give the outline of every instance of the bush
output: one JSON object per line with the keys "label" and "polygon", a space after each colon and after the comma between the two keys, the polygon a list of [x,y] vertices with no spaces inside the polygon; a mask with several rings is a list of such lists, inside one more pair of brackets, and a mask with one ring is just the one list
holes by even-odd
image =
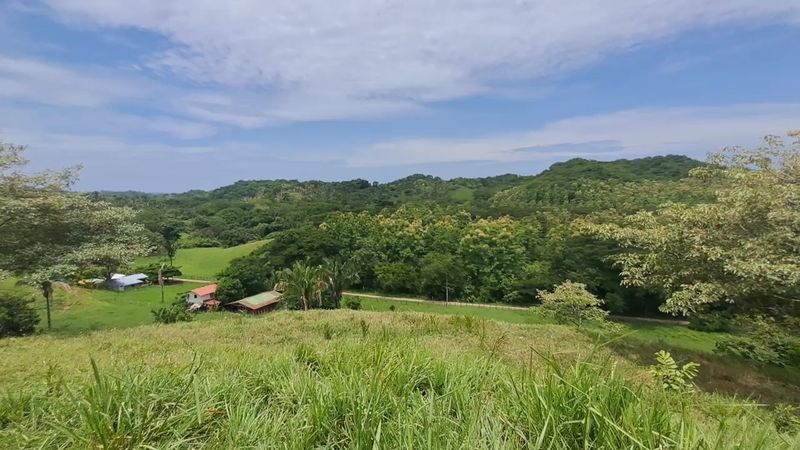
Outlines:
{"label": "bush", "polygon": [[759,315],[740,317],[737,322],[743,334],[730,337],[717,343],[715,348],[715,352],[732,355],[764,364],[780,366],[800,366],[800,339],[794,331],[792,325],[779,323],[773,318]]}
{"label": "bush", "polygon": [[362,305],[360,299],[352,297],[348,297],[344,302],[344,306],[352,310],[360,310],[362,309]]}
{"label": "bush", "polygon": [[155,323],[162,323],[167,324],[181,322],[187,322],[193,320],[193,315],[188,309],[183,295],[179,295],[172,304],[155,310],[151,310],[152,315],[153,313]]}
{"label": "bush", "polygon": [[542,303],[538,308],[547,315],[553,317],[557,322],[573,324],[579,327],[587,323],[603,323],[608,313],[598,307],[604,303],[588,291],[585,284],[567,281],[557,286],[552,292],[539,290],[538,297]]}
{"label": "bush", "polygon": [[690,392],[694,390],[694,385],[692,381],[698,374],[699,364],[694,362],[688,362],[680,368],[668,352],[661,350],[655,354],[657,362],[658,363],[650,368],[650,372],[663,388],[668,390],[680,392]]}
{"label": "bush", "polygon": [[21,336],[35,332],[35,326],[39,323],[39,316],[31,305],[33,301],[30,297],[19,293],[11,292],[0,292],[0,338],[15,336]]}
{"label": "bush", "polygon": [[694,315],[689,318],[689,328],[697,331],[716,332],[727,332],[731,331],[731,326],[729,317],[727,317],[720,313],[715,313],[702,313]]}
{"label": "bush", "polygon": [[776,431],[790,433],[800,431],[800,410],[797,406],[786,404],[776,404],[773,409],[773,421],[777,430]]}

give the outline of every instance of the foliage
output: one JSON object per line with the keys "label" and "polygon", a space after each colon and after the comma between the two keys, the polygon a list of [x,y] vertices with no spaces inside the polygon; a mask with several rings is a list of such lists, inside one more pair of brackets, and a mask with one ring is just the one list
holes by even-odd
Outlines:
{"label": "foliage", "polygon": [[708,312],[695,314],[689,317],[689,328],[695,330],[711,332],[728,332],[732,330],[731,320],[726,314],[719,312]]}
{"label": "foliage", "polygon": [[231,261],[229,266],[219,274],[218,280],[220,284],[229,284],[232,288],[237,287],[232,292],[239,294],[239,287],[232,282],[236,281],[241,287],[243,296],[235,299],[234,296],[228,296],[231,301],[240,299],[244,297],[254,295],[274,287],[272,281],[276,269],[272,268],[267,261],[267,256],[262,249],[254,251],[251,255],[237,258]]}
{"label": "foliage", "polygon": [[185,294],[179,294],[172,304],[151,311],[155,322],[156,323],[168,324],[180,322],[190,322],[193,318],[193,314],[188,310],[185,298]]}
{"label": "foliage", "polygon": [[161,238],[161,244],[165,253],[169,260],[171,266],[173,265],[173,261],[178,249],[178,241],[180,238],[182,226],[180,222],[173,220],[162,223],[158,228],[157,231]]}
{"label": "foliage", "polygon": [[378,285],[383,291],[391,293],[406,293],[416,291],[416,287],[418,280],[417,267],[407,263],[399,262],[380,262],[375,265],[374,269]]}
{"label": "foliage", "polygon": [[278,290],[282,291],[287,301],[298,301],[301,309],[308,310],[310,306],[315,306],[322,307],[322,293],[327,289],[327,285],[323,279],[324,275],[321,266],[314,266],[298,261],[290,268],[285,269],[279,273],[278,277],[279,281],[278,286]]}
{"label": "foliage", "polygon": [[25,169],[28,162],[23,156],[25,147],[0,142],[0,233],[4,237],[0,242],[0,270],[27,276],[36,284],[46,280],[61,278],[75,273],[78,269],[93,266],[101,267],[107,279],[121,266],[132,262],[135,257],[146,254],[149,249],[144,227],[134,222],[135,212],[128,207],[115,207],[106,202],[93,200],[86,195],[69,192],[70,187],[76,179],[77,168],[71,168],[58,172],[44,172],[30,175]]}
{"label": "foliage", "polygon": [[237,301],[254,294],[249,294],[242,284],[238,279],[230,277],[222,277],[218,282],[218,287],[215,296],[223,305],[234,301]]}
{"label": "foliage", "polygon": [[328,258],[324,260],[323,271],[323,278],[326,284],[327,290],[331,299],[332,307],[337,309],[341,306],[341,302],[343,291],[351,286],[351,284],[359,279],[358,273],[354,264],[352,261],[345,261],[340,258]]}
{"label": "foliage", "polygon": [[586,286],[581,283],[567,281],[555,287],[552,292],[540,291],[538,295],[542,305],[536,308],[552,317],[559,322],[573,324],[579,327],[591,323],[602,323],[609,313],[601,309],[602,301],[586,290]]}
{"label": "foliage", "polygon": [[699,364],[694,362],[689,362],[679,367],[669,352],[662,350],[655,354],[657,363],[649,369],[651,373],[664,389],[684,393],[694,391],[694,385],[692,381],[698,375],[699,369]]}
{"label": "foliage", "polygon": [[460,298],[466,285],[466,270],[459,258],[454,255],[433,252],[425,255],[420,261],[419,280],[419,293],[433,299]]}
{"label": "foliage", "polygon": [[0,291],[0,338],[15,336],[22,336],[28,334],[33,333],[40,319],[36,311],[31,305],[33,301],[29,296],[13,291]]}
{"label": "foliage", "polygon": [[715,352],[733,355],[760,363],[781,366],[791,365],[800,367],[800,338],[797,333],[800,329],[796,323],[780,323],[774,318],[762,315],[739,317],[736,323],[743,334],[731,336],[717,343]]}
{"label": "foliage", "polygon": [[654,212],[641,212],[628,217],[624,224],[585,222],[582,226],[587,233],[614,241],[629,251],[616,257],[625,282],[630,285],[651,287],[662,291],[668,296],[663,308],[666,312],[688,314],[706,310],[709,306],[734,303],[769,305],[778,310],[787,310],[800,294],[800,261],[797,250],[800,244],[800,134],[790,134],[795,140],[788,146],[778,137],[766,137],[762,147],[752,150],[734,148],[712,155],[710,164],[691,170],[692,182],[705,184],[715,190],[716,202],[693,205],[669,204]]}
{"label": "foliage", "polygon": [[784,433],[795,433],[800,431],[800,408],[794,405],[786,404],[779,404],[774,406],[773,411],[773,420],[777,431]]}
{"label": "foliage", "polygon": [[[652,290],[621,287],[619,274],[605,258],[618,250],[614,244],[575,235],[570,224],[574,218],[591,214],[606,218],[653,208],[668,199],[690,203],[706,198],[706,188],[677,182],[700,163],[680,155],[608,162],[573,160],[557,164],[537,176],[505,175],[485,178],[448,180],[417,174],[384,185],[360,180],[333,183],[289,180],[245,181],[208,192],[196,191],[175,195],[128,193],[101,193],[97,197],[142,210],[141,221],[156,232],[162,223],[179,222],[184,231],[179,243],[184,247],[228,245],[269,236],[269,249],[251,256],[253,269],[262,265],[261,279],[303,260],[318,266],[330,257],[351,263],[360,278],[352,283],[354,288],[391,291],[444,299],[447,295],[467,301],[533,303],[537,292],[569,279],[581,279],[594,294],[610,300],[608,307],[629,314],[653,313],[664,298]],[[239,271],[233,275],[248,289],[255,284]],[[188,277],[192,272],[179,253],[175,265],[181,265]],[[335,288],[330,302],[336,304]]]}
{"label": "foliage", "polygon": [[179,267],[177,267],[166,265],[162,268],[160,263],[152,263],[146,265],[137,267],[136,272],[142,273],[148,276],[148,280],[152,280],[154,283],[158,283],[159,271],[164,279],[169,279],[182,276],[182,273]]}
{"label": "foliage", "polygon": [[362,308],[362,303],[360,299],[355,297],[350,297],[345,300],[344,306],[349,309],[354,310],[361,310]]}

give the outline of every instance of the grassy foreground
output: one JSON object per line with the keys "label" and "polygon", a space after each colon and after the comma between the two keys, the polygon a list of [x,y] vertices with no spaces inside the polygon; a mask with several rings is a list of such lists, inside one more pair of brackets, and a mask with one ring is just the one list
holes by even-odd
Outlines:
{"label": "grassy foreground", "polygon": [[749,404],[709,394],[674,395],[654,385],[645,371],[594,347],[588,338],[566,327],[554,325],[522,326],[460,316],[442,316],[395,312],[314,311],[310,312],[280,312],[256,318],[226,315],[212,322],[145,326],[133,329],[101,331],[75,338],[47,336],[0,340],[0,448],[484,448],[595,448],[799,448],[799,436],[778,433],[769,414]]}
{"label": "grassy foreground", "polygon": [[[697,383],[703,390],[746,398],[752,398],[765,403],[787,403],[800,404],[800,368],[760,366],[753,363],[714,353],[715,343],[726,337],[726,333],[712,333],[693,330],[686,327],[662,324],[629,322],[622,325],[625,335],[611,345],[615,352],[629,360],[637,361],[643,364],[649,364],[654,353],[659,350],[668,350],[680,361],[694,361],[702,364]],[[537,326],[550,323],[548,319],[530,310],[491,308],[475,306],[458,306],[442,304],[390,301],[360,297],[362,308],[371,311],[422,312],[449,315],[461,315],[504,322]]]}
{"label": "grassy foreground", "polygon": [[[159,286],[148,286],[134,289],[124,292],[116,292],[100,289],[89,289],[73,288],[68,292],[62,292],[56,297],[52,313],[53,331],[62,334],[75,334],[90,331],[114,328],[125,328],[154,323],[151,311],[172,302],[176,295],[200,286],[200,284],[187,283],[164,286],[164,303],[161,302],[161,291]],[[47,327],[43,299],[37,306],[42,316],[41,327]]]}
{"label": "grassy foreground", "polygon": [[[264,245],[267,241],[255,241],[233,247],[225,248],[216,247],[179,249],[173,262],[176,267],[180,267],[184,278],[206,280],[214,280],[217,274],[227,267],[231,260],[249,254],[258,247]],[[156,256],[138,259],[135,265],[144,265],[149,263],[166,261],[165,258]]]}

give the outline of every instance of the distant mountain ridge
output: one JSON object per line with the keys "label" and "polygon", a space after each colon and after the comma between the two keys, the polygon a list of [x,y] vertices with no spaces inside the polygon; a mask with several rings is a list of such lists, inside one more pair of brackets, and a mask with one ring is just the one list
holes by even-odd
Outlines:
{"label": "distant mountain ridge", "polygon": [[675,180],[685,177],[690,169],[701,166],[702,162],[683,155],[667,155],[638,158],[602,161],[580,158],[575,158],[562,162],[557,162],[538,174],[532,175],[520,175],[511,173],[484,177],[458,177],[447,179],[435,176],[417,173],[390,182],[382,183],[361,179],[337,181],[325,181],[313,180],[301,181],[289,179],[240,180],[232,184],[209,190],[191,190],[180,193],[155,193],[140,191],[94,191],[97,195],[118,197],[159,196],[171,197],[208,195],[214,197],[226,197],[232,194],[241,195],[255,195],[265,188],[310,187],[327,186],[345,191],[392,186],[417,186],[421,184],[470,185],[487,187],[505,185],[512,186],[536,179],[570,178],[577,179],[635,181],[644,179],[653,180]]}
{"label": "distant mountain ridge", "polygon": [[179,194],[160,194],[95,192],[94,197],[139,209],[142,222],[154,225],[167,218],[181,221],[188,237],[183,246],[231,246],[264,238],[275,232],[323,222],[334,212],[377,212],[392,211],[405,206],[421,206],[455,211],[465,211],[477,217],[495,217],[499,216],[528,217],[559,211],[580,215],[611,208],[626,211],[651,208],[665,201],[689,199],[694,195],[691,187],[679,186],[678,180],[686,177],[691,169],[704,164],[684,156],[670,155],[636,159],[605,162],[577,159],[555,164],[537,175],[525,176],[510,174],[478,178],[455,178],[448,180],[429,175],[415,174],[387,183],[377,183],[362,179],[335,182],[284,180],[257,180],[241,181],[209,191],[191,191]]}

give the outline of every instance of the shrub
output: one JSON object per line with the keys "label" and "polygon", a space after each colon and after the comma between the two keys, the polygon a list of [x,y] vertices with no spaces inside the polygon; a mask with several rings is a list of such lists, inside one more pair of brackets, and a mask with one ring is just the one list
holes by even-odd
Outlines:
{"label": "shrub", "polygon": [[786,404],[776,404],[773,409],[773,421],[778,432],[795,432],[800,430],[800,410],[797,406]]}
{"label": "shrub", "polygon": [[668,390],[680,392],[689,392],[694,390],[694,385],[692,381],[698,374],[699,364],[694,362],[688,362],[680,368],[668,352],[661,350],[655,354],[656,358],[657,364],[650,367],[650,372],[663,388]]}
{"label": "shrub", "polygon": [[29,297],[19,293],[11,292],[0,292],[0,338],[14,336],[20,336],[33,333],[40,319],[31,304],[33,300]]}
{"label": "shrub", "polygon": [[689,328],[697,331],[716,332],[727,332],[731,331],[731,326],[729,318],[720,313],[710,312],[712,313],[701,313],[690,316],[689,321]]}
{"label": "shrub", "polygon": [[800,339],[793,332],[791,324],[780,324],[774,318],[759,315],[740,317],[737,322],[744,334],[730,337],[717,343],[715,348],[715,352],[732,355],[765,364],[780,366],[792,365],[800,367]]}
{"label": "shrub", "polygon": [[362,308],[361,300],[357,298],[352,297],[348,297],[344,302],[344,306],[352,310],[361,310]]}
{"label": "shrub", "polygon": [[162,323],[167,324],[179,322],[187,322],[193,320],[193,315],[188,309],[185,301],[182,295],[179,295],[174,302],[170,305],[157,309],[151,311],[154,317],[154,321],[157,323]]}
{"label": "shrub", "polygon": [[588,291],[585,284],[567,281],[557,286],[552,292],[540,290],[538,296],[542,303],[539,309],[560,323],[568,323],[582,326],[586,323],[602,323],[609,313],[599,308],[603,302]]}

